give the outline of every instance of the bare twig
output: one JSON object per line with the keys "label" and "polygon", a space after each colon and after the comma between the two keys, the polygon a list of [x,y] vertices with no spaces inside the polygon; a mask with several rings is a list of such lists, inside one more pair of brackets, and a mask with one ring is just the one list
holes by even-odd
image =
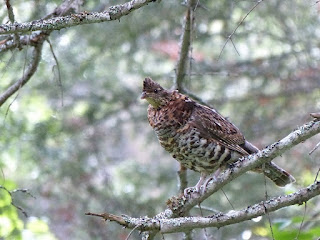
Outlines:
{"label": "bare twig", "polygon": [[[266,208],[265,210],[268,221],[269,227],[271,234],[272,240],[276,240],[274,238],[273,228],[272,227],[272,223],[271,219],[270,214]],[[268,201],[268,197],[269,198],[268,196],[267,185],[266,177],[267,176],[263,175],[264,179],[265,195],[265,201]],[[263,172],[265,168],[265,164],[263,164],[262,168]]]}
{"label": "bare twig", "polygon": [[309,153],[310,156],[320,145],[320,142],[318,142],[315,146]]}
{"label": "bare twig", "polygon": [[40,30],[44,31],[49,30],[58,30],[69,27],[79,25],[96,23],[108,21],[118,20],[122,17],[129,14],[133,11],[140,8],[149,3],[154,2],[154,0],[132,0],[132,1],[117,5],[109,7],[109,9],[103,12],[83,12],[66,16],[60,17],[55,17],[50,19],[44,20],[40,19],[31,22],[10,24],[4,24],[0,25],[0,35],[14,33],[22,33],[36,31]]}
{"label": "bare twig", "polygon": [[227,195],[224,191],[222,187],[221,190],[227,200],[230,205],[232,209],[235,209],[233,205]]}
{"label": "bare twig", "polygon": [[36,71],[41,58],[41,54],[42,50],[43,42],[41,42],[35,47],[34,47],[31,58],[31,61],[28,66],[27,69],[21,78],[7,89],[5,92],[0,95],[0,105],[1,107],[10,96],[11,96],[27,83]]}
{"label": "bare twig", "polygon": [[317,172],[315,177],[314,182],[316,182],[319,175],[320,169],[320,167]]}
{"label": "bare twig", "polygon": [[27,193],[30,196],[34,198],[36,198],[28,191],[30,190],[24,189],[16,189],[11,191],[9,190],[5,187],[1,185],[0,184],[0,189],[2,189],[7,192],[10,196],[11,200],[11,205],[20,211],[21,211],[22,214],[26,217],[28,217],[28,215],[26,211],[21,207],[16,205],[13,201],[13,194],[19,192]]}
{"label": "bare twig", "polygon": [[60,67],[58,59],[55,54],[53,47],[49,39],[48,38],[46,39],[49,44],[50,48],[50,50],[56,63],[58,75],[58,85],[60,89],[61,99],[61,104],[63,107],[64,103],[64,99],[63,88],[61,77]]}
{"label": "bare twig", "polygon": [[302,230],[303,224],[305,219],[307,208],[307,202],[305,202],[304,205],[304,212],[302,220],[300,224],[299,230],[296,237],[295,236],[295,240],[298,240],[301,232]]}
{"label": "bare twig", "polygon": [[232,40],[232,38],[233,36],[240,26],[249,15],[263,0],[258,0],[256,3],[249,11],[241,20],[238,24],[236,28],[233,31],[228,37],[223,46],[220,52],[218,59],[220,59],[221,55],[225,48],[227,43],[230,39],[237,53],[239,54],[239,53],[236,48]]}
{"label": "bare twig", "polygon": [[125,240],[129,240],[129,239],[131,235],[134,231],[135,230],[140,226],[138,224],[136,227],[132,229],[128,235]]}
{"label": "bare twig", "polygon": [[[21,85],[20,84],[18,91],[17,89],[17,93],[14,98],[9,104],[6,110],[4,118],[3,122],[4,120],[4,123],[6,119],[10,109],[13,103],[15,102],[19,95],[21,87],[23,86]],[[23,76],[25,75],[25,71],[27,60],[27,51],[25,51],[25,60],[23,66]]]}

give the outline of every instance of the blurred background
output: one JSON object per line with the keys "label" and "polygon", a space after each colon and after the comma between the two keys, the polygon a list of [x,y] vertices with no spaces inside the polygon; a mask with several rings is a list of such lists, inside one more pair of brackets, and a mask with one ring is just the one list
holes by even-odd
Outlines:
{"label": "blurred background", "polygon": [[[49,38],[59,63],[61,78],[60,84],[57,64],[48,45],[45,41],[39,68],[28,84],[6,102],[0,110],[1,133],[0,138],[0,184],[8,189],[28,189],[32,196],[19,191],[12,194],[14,203],[27,211],[28,218],[10,204],[11,199],[8,193],[0,189],[0,239],[126,239],[130,231],[114,223],[106,223],[96,218],[85,216],[85,212],[108,212],[133,216],[152,216],[166,209],[166,200],[178,193],[178,163],[163,150],[147,121],[147,103],[140,99],[143,78],[149,76],[167,88],[172,88],[178,54],[183,20],[186,9],[179,1],[160,1],[143,7],[118,21],[72,27],[53,32]],[[320,33],[319,4],[317,0],[307,1],[263,1],[252,11],[233,36],[223,49],[224,42],[257,1],[216,1],[202,0],[196,12],[193,36],[191,70],[183,84],[191,92],[215,108],[239,127],[249,141],[262,148],[284,137],[298,126],[311,120],[309,113],[320,110]],[[279,157],[274,161],[295,176],[298,182],[285,188],[279,188],[268,180],[265,188],[263,175],[248,173],[238,178],[218,192],[202,204],[203,216],[212,215],[217,211],[226,212],[233,209],[240,209],[264,200],[266,189],[269,197],[290,193],[313,182],[319,169],[320,151],[307,155],[320,140],[320,136],[315,136]],[[320,236],[320,202],[317,197],[304,206],[292,206],[270,214],[275,239],[295,239],[303,220],[299,239],[315,239]],[[267,216],[231,226],[194,231],[195,239],[271,239],[271,232]],[[17,49],[0,54],[0,88],[2,92],[22,75],[31,53],[32,47],[24,47],[21,51]],[[62,1],[24,0],[11,1],[17,22],[24,22],[39,19],[53,11]],[[102,11],[113,5],[125,2],[117,0],[85,0],[79,11]],[[199,178],[199,173],[188,172],[188,185],[193,186]],[[1,23],[8,23],[7,8],[2,4],[0,11]],[[182,239],[182,234],[165,235],[163,239]],[[200,210],[196,208],[190,212],[195,216],[201,216]],[[134,232],[129,239],[140,239],[139,233]]]}

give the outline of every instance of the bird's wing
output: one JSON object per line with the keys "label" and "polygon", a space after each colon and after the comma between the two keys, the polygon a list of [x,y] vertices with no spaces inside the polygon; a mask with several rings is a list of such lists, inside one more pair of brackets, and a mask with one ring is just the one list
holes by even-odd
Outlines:
{"label": "bird's wing", "polygon": [[194,109],[192,116],[191,124],[199,130],[201,136],[209,140],[217,142],[230,149],[238,152],[244,155],[248,155],[248,152],[239,145],[244,145],[246,141],[244,137],[238,128],[213,109],[207,107],[199,104],[197,104]]}

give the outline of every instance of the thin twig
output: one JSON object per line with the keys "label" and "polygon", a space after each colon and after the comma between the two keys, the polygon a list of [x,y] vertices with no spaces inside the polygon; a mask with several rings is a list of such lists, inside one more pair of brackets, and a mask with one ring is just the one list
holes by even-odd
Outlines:
{"label": "thin twig", "polygon": [[222,187],[221,190],[226,198],[228,202],[234,211],[234,209],[235,209],[233,205],[228,197],[224,191]]}
{"label": "thin twig", "polygon": [[[11,101],[6,110],[3,122],[5,122],[10,109],[12,105],[17,99],[19,95],[21,87],[23,86],[21,85],[20,85],[17,91],[17,93],[13,100]],[[25,58],[23,66],[23,78],[25,74],[25,70],[27,61],[27,51],[25,51]]]}
{"label": "thin twig", "polygon": [[58,74],[58,85],[60,89],[61,99],[61,105],[63,108],[64,104],[64,98],[63,87],[61,78],[61,74],[60,67],[58,59],[55,54],[53,47],[50,40],[49,39],[48,37],[47,39],[46,39],[50,47],[50,50],[56,63]]}
{"label": "thin twig", "polygon": [[[201,206],[200,202],[198,205],[200,211],[200,215],[203,217],[204,217]],[[207,229],[206,228],[202,229],[204,230],[204,234],[206,239],[204,240],[207,240],[208,236],[207,238],[208,233],[207,235]]]}
{"label": "thin twig", "polygon": [[[234,42],[233,44],[232,39],[233,36],[240,26],[249,15],[263,0],[258,0],[256,3],[249,11],[241,20],[238,24],[236,28],[233,31],[228,37],[223,46],[220,52],[218,59],[219,60],[225,48],[227,43],[230,39],[232,43],[235,48]],[[239,53],[235,47],[237,53],[239,54]]]}
{"label": "thin twig", "polygon": [[[209,212],[217,214],[215,213],[219,213],[219,211],[215,209],[209,207],[203,206],[201,206],[201,209]],[[197,206],[194,207],[196,208],[200,208],[198,204]]]}
{"label": "thin twig", "polygon": [[27,212],[21,207],[17,205],[13,202],[13,197],[12,195],[17,192],[21,192],[26,193],[30,196],[35,197],[26,189],[16,189],[11,191],[9,190],[5,187],[1,185],[0,184],[0,189],[2,189],[7,192],[10,196],[11,199],[11,203],[10,204],[17,209],[27,218],[28,216]]}
{"label": "thin twig", "polygon": [[[274,237],[274,235],[272,225],[271,218],[269,213],[267,209],[268,208],[265,208],[266,212],[266,215],[268,220],[269,226],[271,233],[272,239],[275,240]],[[267,183],[266,177],[267,176],[263,175],[264,179],[265,195],[265,201],[269,201],[268,200],[269,196],[268,198]],[[263,164],[262,169],[264,172],[265,168],[265,164]]]}
{"label": "thin twig", "polygon": [[118,20],[122,17],[129,14],[138,9],[150,3],[155,2],[154,0],[133,0],[122,4],[111,6],[107,11],[99,12],[84,12],[72,14],[67,16],[55,17],[49,19],[43,20],[41,19],[23,23],[24,24],[4,24],[0,25],[0,35],[8,34],[13,33],[23,33],[32,31],[46,31],[59,30],[70,27],[80,25],[98,23],[102,22]]}
{"label": "thin twig", "polygon": [[305,202],[304,205],[304,212],[302,220],[300,225],[299,230],[296,237],[295,236],[295,240],[298,240],[301,232],[302,231],[302,227],[305,219],[307,207],[307,202]]}
{"label": "thin twig", "polygon": [[317,172],[315,177],[314,182],[316,182],[320,171],[320,167]]}
{"label": "thin twig", "polygon": [[315,146],[309,153],[310,156],[320,145],[320,142],[318,142]]}
{"label": "thin twig", "polygon": [[41,54],[42,50],[43,42],[41,42],[35,47],[34,47],[31,58],[31,61],[24,75],[15,83],[8,88],[5,92],[0,95],[0,106],[2,106],[10,96],[11,96],[16,92],[29,81],[36,71],[41,58]]}
{"label": "thin twig", "polygon": [[141,226],[139,225],[138,225],[132,229],[129,233],[125,240],[129,240],[130,237],[135,230]]}

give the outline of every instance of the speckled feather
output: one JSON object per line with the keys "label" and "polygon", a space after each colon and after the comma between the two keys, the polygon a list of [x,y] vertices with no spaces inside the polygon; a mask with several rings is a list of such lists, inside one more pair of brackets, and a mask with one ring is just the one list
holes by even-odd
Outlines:
{"label": "speckled feather", "polygon": [[[147,77],[144,81],[143,93],[141,98],[146,99],[150,104],[148,108],[148,119],[151,126],[155,131],[160,143],[172,156],[186,167],[193,170],[206,174],[214,173],[218,169],[224,168],[241,157],[258,151],[258,149],[250,143],[246,141],[243,135],[237,127],[221,115],[215,110],[202,105],[175,90],[171,91],[163,88],[157,83]],[[294,181],[294,178],[284,170],[273,163],[265,165],[264,174],[278,185],[283,186]],[[261,168],[256,170],[261,172]]]}

